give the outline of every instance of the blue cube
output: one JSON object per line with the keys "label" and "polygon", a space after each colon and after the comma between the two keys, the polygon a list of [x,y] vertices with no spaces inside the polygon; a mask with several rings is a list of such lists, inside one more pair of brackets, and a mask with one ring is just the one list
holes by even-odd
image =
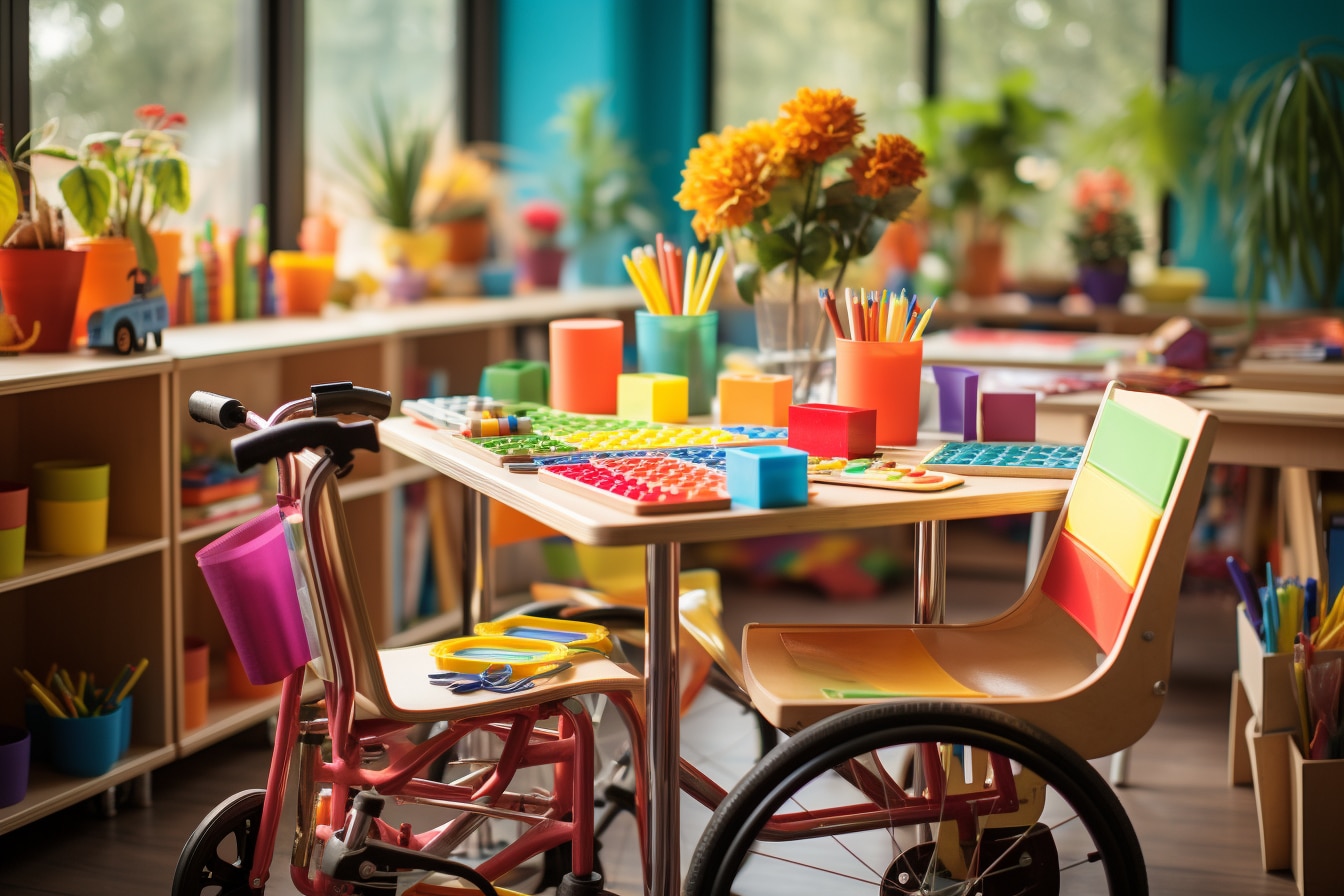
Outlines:
{"label": "blue cube", "polygon": [[808,495],[807,464],[808,454],[804,451],[780,445],[760,445],[725,449],[727,486],[732,502],[760,509],[807,505]]}

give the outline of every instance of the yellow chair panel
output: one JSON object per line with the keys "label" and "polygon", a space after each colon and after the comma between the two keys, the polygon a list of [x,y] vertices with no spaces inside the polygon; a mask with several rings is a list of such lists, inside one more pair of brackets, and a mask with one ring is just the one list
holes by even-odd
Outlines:
{"label": "yellow chair panel", "polygon": [[1087,463],[1079,472],[1069,504],[1064,528],[1107,563],[1131,588],[1136,584],[1155,534],[1160,514],[1145,501],[1092,465]]}

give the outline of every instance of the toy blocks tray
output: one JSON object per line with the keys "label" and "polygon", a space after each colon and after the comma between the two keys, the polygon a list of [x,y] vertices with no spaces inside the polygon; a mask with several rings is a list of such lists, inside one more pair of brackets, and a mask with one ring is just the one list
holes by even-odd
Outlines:
{"label": "toy blocks tray", "polygon": [[724,472],[673,457],[623,457],[611,459],[599,459],[579,463],[546,465],[538,471],[539,481],[588,497],[626,512],[639,515],[728,509],[731,504]]}
{"label": "toy blocks tray", "polygon": [[930,453],[920,463],[925,469],[968,475],[1071,479],[1076,474],[1083,449],[1082,445],[1046,445],[1034,443],[966,441],[945,443]]}
{"label": "toy blocks tray", "polygon": [[933,471],[877,456],[857,459],[808,457],[808,479],[813,482],[871,487],[902,491],[937,491],[963,484],[964,480],[960,475]]}

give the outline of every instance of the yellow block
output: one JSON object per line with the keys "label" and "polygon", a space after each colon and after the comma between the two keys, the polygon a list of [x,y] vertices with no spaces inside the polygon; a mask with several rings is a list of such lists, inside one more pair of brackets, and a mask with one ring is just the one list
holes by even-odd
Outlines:
{"label": "yellow block", "polygon": [[751,424],[771,426],[788,426],[788,407],[792,402],[792,376],[785,375],[739,372],[725,372],[718,377],[719,413],[720,425],[737,424]]}
{"label": "yellow block", "polygon": [[1154,537],[1159,517],[1158,511],[1113,479],[1089,464],[1079,472],[1067,513],[1064,527],[1106,562],[1131,588],[1135,585]]}
{"label": "yellow block", "polygon": [[685,423],[688,419],[688,377],[678,375],[652,372],[622,374],[618,376],[617,412],[620,417],[663,423]]}

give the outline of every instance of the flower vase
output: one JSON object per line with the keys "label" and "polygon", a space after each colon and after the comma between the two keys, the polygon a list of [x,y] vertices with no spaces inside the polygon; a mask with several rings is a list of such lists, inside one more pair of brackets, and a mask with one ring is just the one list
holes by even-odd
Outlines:
{"label": "flower vase", "polygon": [[774,273],[763,278],[761,290],[754,302],[758,350],[757,363],[762,373],[790,375],[792,379],[793,403],[832,402],[835,382],[835,338],[827,316],[818,299],[819,289],[826,287],[805,274],[799,278],[795,294],[792,274]]}
{"label": "flower vase", "polygon": [[1092,300],[1095,306],[1116,307],[1129,287],[1129,267],[1127,261],[1117,265],[1091,266],[1081,266],[1078,273],[1080,290]]}

